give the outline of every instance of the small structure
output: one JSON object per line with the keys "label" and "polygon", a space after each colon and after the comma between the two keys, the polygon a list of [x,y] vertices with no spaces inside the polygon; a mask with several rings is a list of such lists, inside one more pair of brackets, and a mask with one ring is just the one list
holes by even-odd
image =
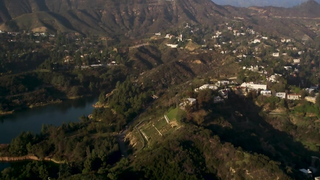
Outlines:
{"label": "small structure", "polygon": [[219,81],[215,84],[218,86],[225,86],[230,84],[230,81],[222,80],[223,81]]}
{"label": "small structure", "polygon": [[301,59],[293,59],[293,63],[296,64],[300,64]]}
{"label": "small structure", "polygon": [[301,95],[299,94],[288,94],[287,97],[288,100],[300,100],[301,99]]}
{"label": "small structure", "polygon": [[161,32],[157,32],[159,33],[155,33],[156,36],[161,36]]}
{"label": "small structure", "polygon": [[217,90],[219,88],[217,86],[209,84],[205,84],[200,87],[195,89],[194,91],[197,92],[201,90],[209,89],[213,90]]}
{"label": "small structure", "polygon": [[271,75],[269,78],[268,76],[268,81],[275,83],[276,82],[280,82],[277,80],[279,76],[280,77],[283,75],[279,74],[275,74]]}
{"label": "small structure", "polygon": [[178,44],[166,44],[166,46],[173,48],[177,48],[178,46]]}
{"label": "small structure", "polygon": [[277,53],[273,53],[272,56],[275,57],[279,57],[280,55],[280,53],[278,51]]}
{"label": "small structure", "polygon": [[260,94],[264,96],[271,96],[272,94],[273,93],[269,90],[264,90],[260,91]]}
{"label": "small structure", "polygon": [[228,98],[228,94],[230,90],[229,88],[225,88],[227,89],[222,89],[217,92],[221,95],[219,96],[221,96],[226,99]]}
{"label": "small structure", "polygon": [[282,99],[286,99],[286,93],[284,92],[276,92],[275,96],[281,98]]}
{"label": "small structure", "polygon": [[292,66],[284,66],[284,69],[288,70],[292,70]]}
{"label": "small structure", "polygon": [[251,42],[254,44],[259,43],[261,43],[261,40],[259,39],[255,39]]}
{"label": "small structure", "polygon": [[183,102],[178,105],[183,109],[188,105],[191,106],[195,105],[197,101],[195,98],[187,98],[183,100]]}

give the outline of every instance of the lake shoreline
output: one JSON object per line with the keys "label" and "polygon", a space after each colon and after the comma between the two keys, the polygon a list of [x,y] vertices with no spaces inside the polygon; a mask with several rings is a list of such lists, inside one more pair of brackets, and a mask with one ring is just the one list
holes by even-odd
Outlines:
{"label": "lake shoreline", "polygon": [[29,154],[31,155],[21,156],[16,156],[8,157],[10,156],[2,157],[0,155],[0,162],[10,163],[11,162],[16,162],[21,161],[19,162],[26,161],[48,161],[52,162],[56,164],[64,164],[67,162],[65,161],[59,161],[49,157],[41,158],[36,157],[38,156],[33,155]]}
{"label": "lake shoreline", "polygon": [[13,114],[18,111],[23,110],[32,109],[34,108],[47,106],[49,105],[62,103],[68,100],[73,100],[80,99],[86,97],[91,97],[95,95],[91,94],[86,94],[88,95],[76,96],[72,96],[65,98],[58,99],[54,101],[44,102],[35,103],[30,105],[24,106],[16,106],[13,110],[5,111],[0,111],[0,116],[8,115]]}

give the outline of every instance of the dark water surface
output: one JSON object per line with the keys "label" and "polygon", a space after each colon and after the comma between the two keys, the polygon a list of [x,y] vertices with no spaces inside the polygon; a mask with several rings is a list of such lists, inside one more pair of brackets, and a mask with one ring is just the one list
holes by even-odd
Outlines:
{"label": "dark water surface", "polygon": [[[27,131],[35,133],[39,133],[41,130],[42,124],[51,124],[57,126],[61,125],[64,122],[80,122],[79,117],[83,115],[88,115],[92,113],[93,109],[93,104],[98,101],[98,97],[87,97],[79,99],[65,101],[58,104],[54,104],[42,107],[18,111],[13,114],[9,115],[0,116],[0,144],[6,144],[10,143],[13,138],[17,136],[23,131]],[[0,163],[0,171],[9,166],[9,163]]]}

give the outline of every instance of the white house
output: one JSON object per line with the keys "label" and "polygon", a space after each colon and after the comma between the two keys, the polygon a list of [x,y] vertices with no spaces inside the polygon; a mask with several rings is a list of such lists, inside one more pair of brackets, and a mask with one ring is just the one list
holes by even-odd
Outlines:
{"label": "white house", "polygon": [[284,69],[288,70],[292,70],[292,66],[284,66]]}
{"label": "white house", "polygon": [[286,93],[284,92],[276,92],[275,96],[281,98],[282,99],[286,99]]}
{"label": "white house", "polygon": [[184,107],[188,105],[192,106],[196,104],[197,100],[194,98],[187,98],[185,99],[184,99],[182,103],[179,104],[179,106]]}
{"label": "white house", "polygon": [[301,95],[297,94],[288,94],[287,97],[288,100],[300,100],[301,99]]}
{"label": "white house", "polygon": [[166,44],[167,46],[173,48],[177,48],[178,46],[178,44]]}
{"label": "white house", "polygon": [[230,83],[230,81],[219,81],[215,84],[218,86],[225,85],[229,85]]}
{"label": "white house", "polygon": [[269,37],[263,36],[262,39],[267,40],[268,38]]}
{"label": "white house", "polygon": [[221,51],[221,54],[227,54],[229,52],[227,51]]}
{"label": "white house", "polygon": [[228,98],[228,94],[230,90],[229,88],[225,88],[227,89],[222,89],[218,91],[219,93],[222,97],[227,99]]}
{"label": "white house", "polygon": [[316,90],[311,88],[306,88],[305,91],[309,93],[309,94],[314,92]]}
{"label": "white house", "polygon": [[191,105],[195,105],[197,101],[195,98],[187,98],[187,100],[190,106]]}
{"label": "white house", "polygon": [[245,87],[250,89],[259,90],[266,90],[267,89],[267,85],[263,84],[254,84],[253,82],[247,83],[245,82],[241,84],[240,87]]}
{"label": "white house", "polygon": [[194,91],[197,92],[200,90],[211,89],[212,90],[216,90],[219,88],[217,86],[208,84],[205,84],[200,87],[195,89]]}
{"label": "white house", "polygon": [[161,32],[157,32],[159,33],[155,33],[156,36],[161,36]]}
{"label": "white house", "polygon": [[272,94],[273,93],[269,90],[264,90],[260,91],[260,94],[264,96],[271,96]]}
{"label": "white house", "polygon": [[279,57],[280,55],[280,53],[278,51],[277,53],[273,53],[272,56],[275,57]]}
{"label": "white house", "polygon": [[283,76],[280,74],[274,74],[275,75],[271,75],[269,78],[268,76],[268,81],[273,82],[278,82],[277,79],[277,78]]}
{"label": "white house", "polygon": [[166,34],[165,38],[168,39],[172,39],[173,35],[167,34]]}
{"label": "white house", "polygon": [[254,44],[259,43],[261,43],[261,40],[259,39],[255,39],[251,42]]}
{"label": "white house", "polygon": [[293,59],[293,63],[295,64],[299,64],[300,63],[300,59]]}

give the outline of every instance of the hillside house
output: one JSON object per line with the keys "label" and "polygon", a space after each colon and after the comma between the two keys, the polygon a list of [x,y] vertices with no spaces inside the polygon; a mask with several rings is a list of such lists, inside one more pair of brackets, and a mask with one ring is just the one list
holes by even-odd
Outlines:
{"label": "hillside house", "polygon": [[254,44],[259,43],[261,43],[261,40],[259,39],[255,39],[251,42]]}
{"label": "hillside house", "polygon": [[159,33],[155,33],[155,36],[161,36],[161,32],[157,32]]}
{"label": "hillside house", "polygon": [[280,55],[280,53],[278,52],[276,53],[272,53],[272,56],[275,57],[279,57]]}
{"label": "hillside house", "polygon": [[222,89],[218,91],[219,95],[226,99],[228,98],[228,94],[230,90],[229,88],[225,88],[227,89]]}
{"label": "hillside house", "polygon": [[292,70],[292,66],[284,66],[284,69],[288,70]]}
{"label": "hillside house", "polygon": [[254,84],[253,82],[247,83],[245,82],[241,84],[240,87],[244,87],[249,89],[258,90],[265,90],[267,89],[267,85],[263,84]]}
{"label": "hillside house", "polygon": [[166,44],[167,46],[173,48],[177,48],[178,46],[178,44]]}
{"label": "hillside house", "polygon": [[182,103],[179,104],[179,106],[183,108],[188,105],[191,106],[196,105],[197,100],[194,98],[187,98],[185,99],[184,99]]}
{"label": "hillside house", "polygon": [[279,77],[283,76],[280,74],[275,74],[273,75],[272,75],[267,78],[269,80],[267,81],[274,82],[278,82],[277,78],[278,80],[278,76]]}
{"label": "hillside house", "polygon": [[301,99],[301,95],[299,94],[288,94],[287,97],[288,100],[300,100]]}
{"label": "hillside house", "polygon": [[195,89],[194,91],[197,92],[201,90],[209,89],[213,90],[217,90],[219,88],[215,85],[209,84],[205,84],[200,87]]}
{"label": "hillside house", "polygon": [[230,84],[230,81],[219,81],[215,84],[218,86],[225,86]]}
{"label": "hillside house", "polygon": [[264,96],[271,96],[272,94],[273,93],[269,90],[264,90],[260,91],[260,94]]}
{"label": "hillside house", "polygon": [[284,92],[276,92],[275,96],[281,98],[282,99],[286,99],[286,93]]}
{"label": "hillside house", "polygon": [[296,64],[300,64],[300,59],[293,59],[293,63]]}
{"label": "hillside house", "polygon": [[166,34],[165,38],[168,39],[172,39],[174,36],[175,35],[167,34]]}

